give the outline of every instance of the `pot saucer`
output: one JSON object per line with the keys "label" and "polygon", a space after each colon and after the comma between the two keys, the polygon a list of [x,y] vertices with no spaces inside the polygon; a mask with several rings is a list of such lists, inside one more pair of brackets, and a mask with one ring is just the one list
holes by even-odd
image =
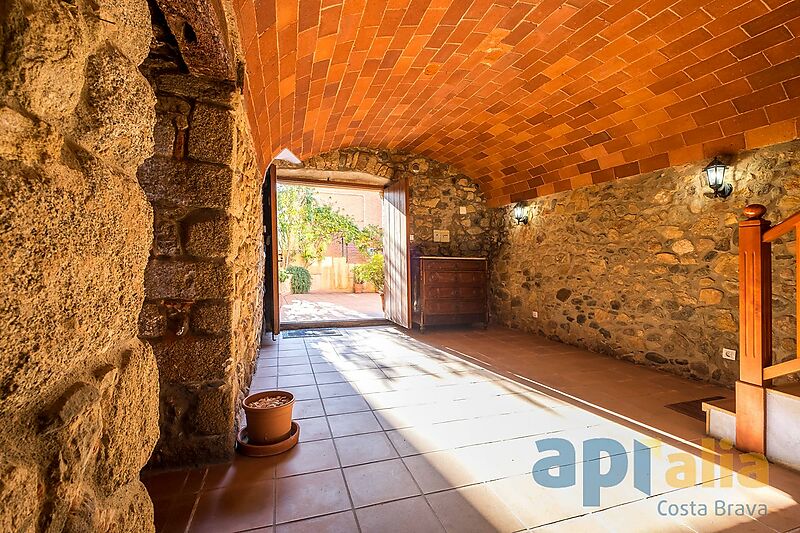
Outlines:
{"label": "pot saucer", "polygon": [[292,421],[291,430],[288,437],[282,441],[275,443],[262,445],[250,443],[247,433],[247,427],[242,427],[237,436],[237,450],[244,455],[252,457],[264,457],[276,455],[287,451],[295,446],[299,440],[300,428],[297,422]]}

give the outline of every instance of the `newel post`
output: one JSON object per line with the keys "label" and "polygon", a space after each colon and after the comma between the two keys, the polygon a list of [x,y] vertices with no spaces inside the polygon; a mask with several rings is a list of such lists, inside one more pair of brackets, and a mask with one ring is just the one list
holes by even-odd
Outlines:
{"label": "newel post", "polygon": [[772,364],[771,313],[771,243],[764,243],[763,236],[770,226],[769,222],[763,219],[766,209],[763,205],[754,204],[746,207],[744,213],[747,219],[739,223],[739,262],[740,376],[736,384],[736,447],[743,451],[765,454],[766,450],[766,392],[764,388],[763,369]]}

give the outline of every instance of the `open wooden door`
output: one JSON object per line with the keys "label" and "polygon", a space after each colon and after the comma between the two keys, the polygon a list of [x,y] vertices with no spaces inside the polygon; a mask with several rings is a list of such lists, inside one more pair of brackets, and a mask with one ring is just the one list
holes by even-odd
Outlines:
{"label": "open wooden door", "polygon": [[267,171],[262,189],[263,220],[265,251],[265,258],[264,317],[264,333],[271,331],[273,337],[280,333],[280,307],[278,255],[277,212],[277,181],[276,168],[274,164],[269,166]]}
{"label": "open wooden door", "polygon": [[384,302],[386,318],[405,328],[411,329],[411,297],[408,210],[408,191],[406,179],[402,179],[387,186],[384,190],[382,212],[385,267]]}

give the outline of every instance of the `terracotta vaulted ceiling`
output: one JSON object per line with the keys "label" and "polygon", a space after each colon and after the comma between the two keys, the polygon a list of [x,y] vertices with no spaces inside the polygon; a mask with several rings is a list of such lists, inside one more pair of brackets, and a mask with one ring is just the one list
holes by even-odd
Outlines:
{"label": "terracotta vaulted ceiling", "polygon": [[493,206],[611,180],[800,137],[800,0],[547,0],[524,2],[489,0],[234,0],[246,62],[246,96],[263,163],[286,147],[302,158],[341,147],[358,146],[407,150],[450,163],[479,181]]}

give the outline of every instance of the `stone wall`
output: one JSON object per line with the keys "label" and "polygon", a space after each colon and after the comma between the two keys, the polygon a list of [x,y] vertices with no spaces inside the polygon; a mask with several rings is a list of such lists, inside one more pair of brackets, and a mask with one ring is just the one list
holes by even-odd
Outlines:
{"label": "stone wall", "polygon": [[260,337],[264,273],[261,198],[261,178],[255,164],[252,141],[244,113],[240,90],[233,81],[209,78],[186,73],[179,50],[166,25],[162,22],[154,26],[158,36],[144,69],[156,92],[155,154],[139,169],[138,178],[154,210],[154,237],[145,276],[146,299],[140,318],[140,336],[152,345],[158,362],[161,384],[160,423],[161,435],[150,464],[154,466],[172,466],[227,460],[233,455],[238,407],[249,386]]}
{"label": "stone wall", "polygon": [[[722,347],[738,349],[738,225],[744,205],[757,202],[768,206],[768,218],[777,223],[800,209],[800,141],[741,154],[728,172],[734,183],[734,194],[726,200],[709,198],[699,165],[689,165],[537,199],[529,205],[530,224],[519,227],[511,221],[510,207],[504,211],[499,231],[501,244],[492,263],[492,307],[495,321],[588,349],[664,369],[680,375],[731,385],[738,375],[738,361],[722,360]],[[776,361],[796,354],[794,235],[774,245],[774,313]]]}
{"label": "stone wall", "polygon": [[[476,182],[453,167],[428,158],[399,151],[358,148],[348,148],[333,151],[311,157],[303,163],[302,168],[347,172],[360,171],[391,180],[408,179],[410,198],[410,234],[414,236],[411,245],[412,255],[473,256],[486,256],[492,246],[491,233],[493,211],[487,209],[484,197]],[[433,229],[450,230],[450,243],[433,242]],[[292,168],[297,166],[281,162],[281,166]]]}
{"label": "stone wall", "polygon": [[137,339],[137,318],[143,301],[143,278],[151,237],[152,211],[135,178],[136,169],[152,152],[155,96],[137,68],[147,54],[151,35],[150,18],[145,0],[62,1],[8,0],[0,10],[0,39],[4,43],[0,78],[0,323],[0,531],[118,531],[145,532],[153,530],[152,504],[138,476],[158,437],[158,374],[151,347]]}

